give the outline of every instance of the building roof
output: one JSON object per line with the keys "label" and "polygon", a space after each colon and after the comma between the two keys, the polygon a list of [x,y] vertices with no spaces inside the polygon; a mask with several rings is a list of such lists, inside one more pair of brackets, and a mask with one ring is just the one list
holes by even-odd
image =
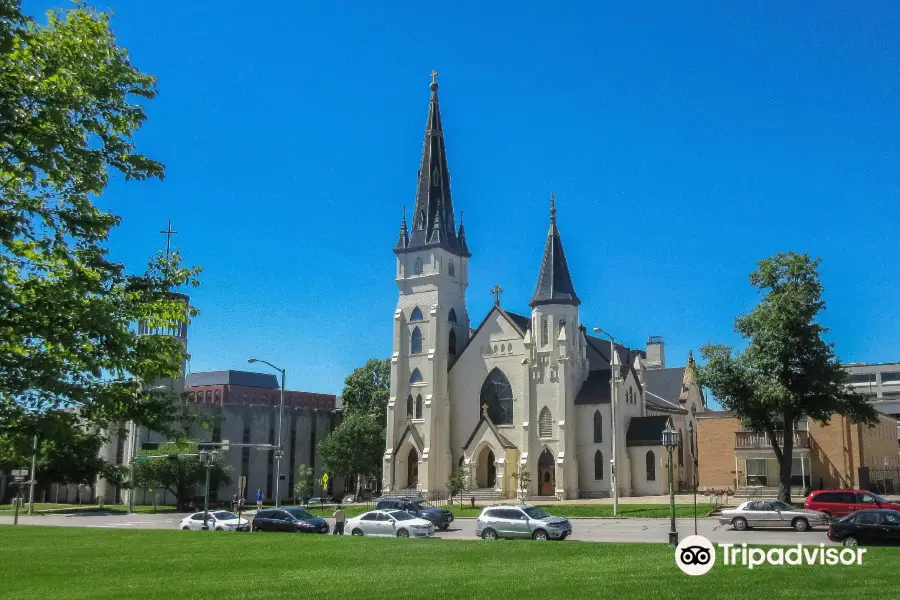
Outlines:
{"label": "building roof", "polygon": [[[609,358],[610,346],[608,341],[584,333],[587,344],[587,355],[589,363],[589,372],[588,377],[577,394],[575,401],[576,405],[609,404],[611,399],[610,380],[610,362]],[[624,377],[629,371],[633,372],[636,384],[640,389],[641,385],[634,368],[634,359],[638,356],[644,356],[644,351],[634,350],[620,344],[616,344],[616,350],[622,360],[620,368],[620,376]]]}
{"label": "building roof", "polygon": [[216,385],[237,385],[270,389],[279,389],[278,378],[273,374],[231,370],[196,372],[185,375],[185,387],[194,387]]}
{"label": "building roof", "polygon": [[[661,399],[665,402],[674,406],[680,408],[680,398],[684,381],[685,367],[676,367],[672,368],[652,369],[644,370],[644,383],[645,389]],[[647,401],[666,407],[661,401],[648,395]]]}
{"label": "building roof", "polygon": [[609,404],[611,399],[610,378],[610,370],[608,366],[604,369],[591,370],[576,396],[574,404],[578,405]]}
{"label": "building roof", "polygon": [[555,197],[551,194],[550,228],[544,250],[543,257],[535,291],[531,300],[530,306],[550,304],[560,304],[577,306],[582,303],[575,292],[556,223]]}
{"label": "building roof", "polygon": [[401,225],[401,231],[395,251],[399,253],[434,247],[440,247],[460,256],[470,256],[464,240],[464,232],[461,225],[458,236],[455,228],[453,207],[450,186],[450,177],[438,98],[438,84],[433,80],[430,86],[431,92],[421,160],[417,178],[416,202],[413,211],[411,232],[406,232],[405,215]]}
{"label": "building roof", "polygon": [[669,416],[655,416],[633,417],[630,419],[626,435],[626,446],[658,446],[662,445],[662,434],[669,422]]}
{"label": "building roof", "polygon": [[518,328],[524,332],[526,332],[530,329],[531,323],[531,317],[517,313],[514,313],[509,311],[505,311],[507,316],[511,319]]}

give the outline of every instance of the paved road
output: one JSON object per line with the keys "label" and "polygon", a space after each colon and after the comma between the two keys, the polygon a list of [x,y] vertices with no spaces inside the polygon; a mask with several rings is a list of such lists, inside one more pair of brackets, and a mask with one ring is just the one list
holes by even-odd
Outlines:
{"label": "paved road", "polygon": [[[571,519],[573,526],[573,533],[570,539],[595,542],[664,542],[668,540],[669,519],[576,519]],[[135,514],[131,515],[49,515],[32,517],[20,516],[19,522],[23,525],[66,526],[129,529],[175,529],[185,515],[176,514],[154,515]],[[800,543],[807,544],[830,543],[823,528],[804,533],[798,533],[791,530],[752,530],[738,533],[727,526],[720,526],[716,519],[698,519],[698,533],[717,543],[737,543],[787,545]],[[436,537],[447,539],[476,539],[474,533],[475,519],[458,519],[447,532],[438,532]],[[677,519],[676,526],[682,538],[693,533],[693,519]],[[2,516],[0,524],[12,524],[12,517]]]}

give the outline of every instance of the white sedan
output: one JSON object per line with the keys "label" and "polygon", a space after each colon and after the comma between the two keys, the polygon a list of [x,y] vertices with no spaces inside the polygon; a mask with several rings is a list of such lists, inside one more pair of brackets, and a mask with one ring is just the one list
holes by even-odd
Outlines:
{"label": "white sedan", "polygon": [[347,520],[344,530],[355,536],[383,536],[407,538],[412,537],[427,537],[434,534],[434,526],[430,521],[416,517],[406,511],[398,510],[375,510],[363,514],[358,517]]}
{"label": "white sedan", "polygon": [[[249,520],[245,518],[241,518],[229,511],[209,511],[207,517],[209,530],[220,531],[249,531]],[[184,518],[178,527],[183,530],[193,530],[198,531],[203,529],[204,512],[198,512]]]}

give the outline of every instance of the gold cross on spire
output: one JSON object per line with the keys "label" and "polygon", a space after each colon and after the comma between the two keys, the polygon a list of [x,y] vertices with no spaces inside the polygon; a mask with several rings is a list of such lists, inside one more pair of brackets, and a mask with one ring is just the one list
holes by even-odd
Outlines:
{"label": "gold cross on spire", "polygon": [[432,83],[436,83],[436,78],[439,73],[435,70],[434,69],[430,75],[432,79]]}
{"label": "gold cross on spire", "polygon": [[490,291],[495,297],[495,304],[499,306],[500,302],[500,295],[504,290],[496,283]]}

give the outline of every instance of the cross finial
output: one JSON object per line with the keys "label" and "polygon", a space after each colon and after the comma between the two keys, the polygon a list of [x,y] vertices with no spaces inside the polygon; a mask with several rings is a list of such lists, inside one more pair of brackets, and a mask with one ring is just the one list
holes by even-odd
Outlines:
{"label": "cross finial", "polygon": [[436,78],[439,73],[435,70],[434,69],[430,75],[432,79],[432,83],[436,83]]}
{"label": "cross finial", "polygon": [[484,417],[487,417],[488,415],[488,404],[486,403],[482,405],[482,413]]}
{"label": "cross finial", "polygon": [[554,192],[551,192],[550,198],[551,206],[550,211],[551,223],[556,223],[556,216],[555,197]]}
{"label": "cross finial", "polygon": [[178,234],[177,231],[172,230],[172,223],[169,219],[167,229],[159,232],[166,235],[166,256],[169,256],[170,252],[170,248],[171,238],[172,235]]}
{"label": "cross finial", "polygon": [[490,291],[495,297],[495,305],[500,305],[500,295],[504,290],[496,283]]}

